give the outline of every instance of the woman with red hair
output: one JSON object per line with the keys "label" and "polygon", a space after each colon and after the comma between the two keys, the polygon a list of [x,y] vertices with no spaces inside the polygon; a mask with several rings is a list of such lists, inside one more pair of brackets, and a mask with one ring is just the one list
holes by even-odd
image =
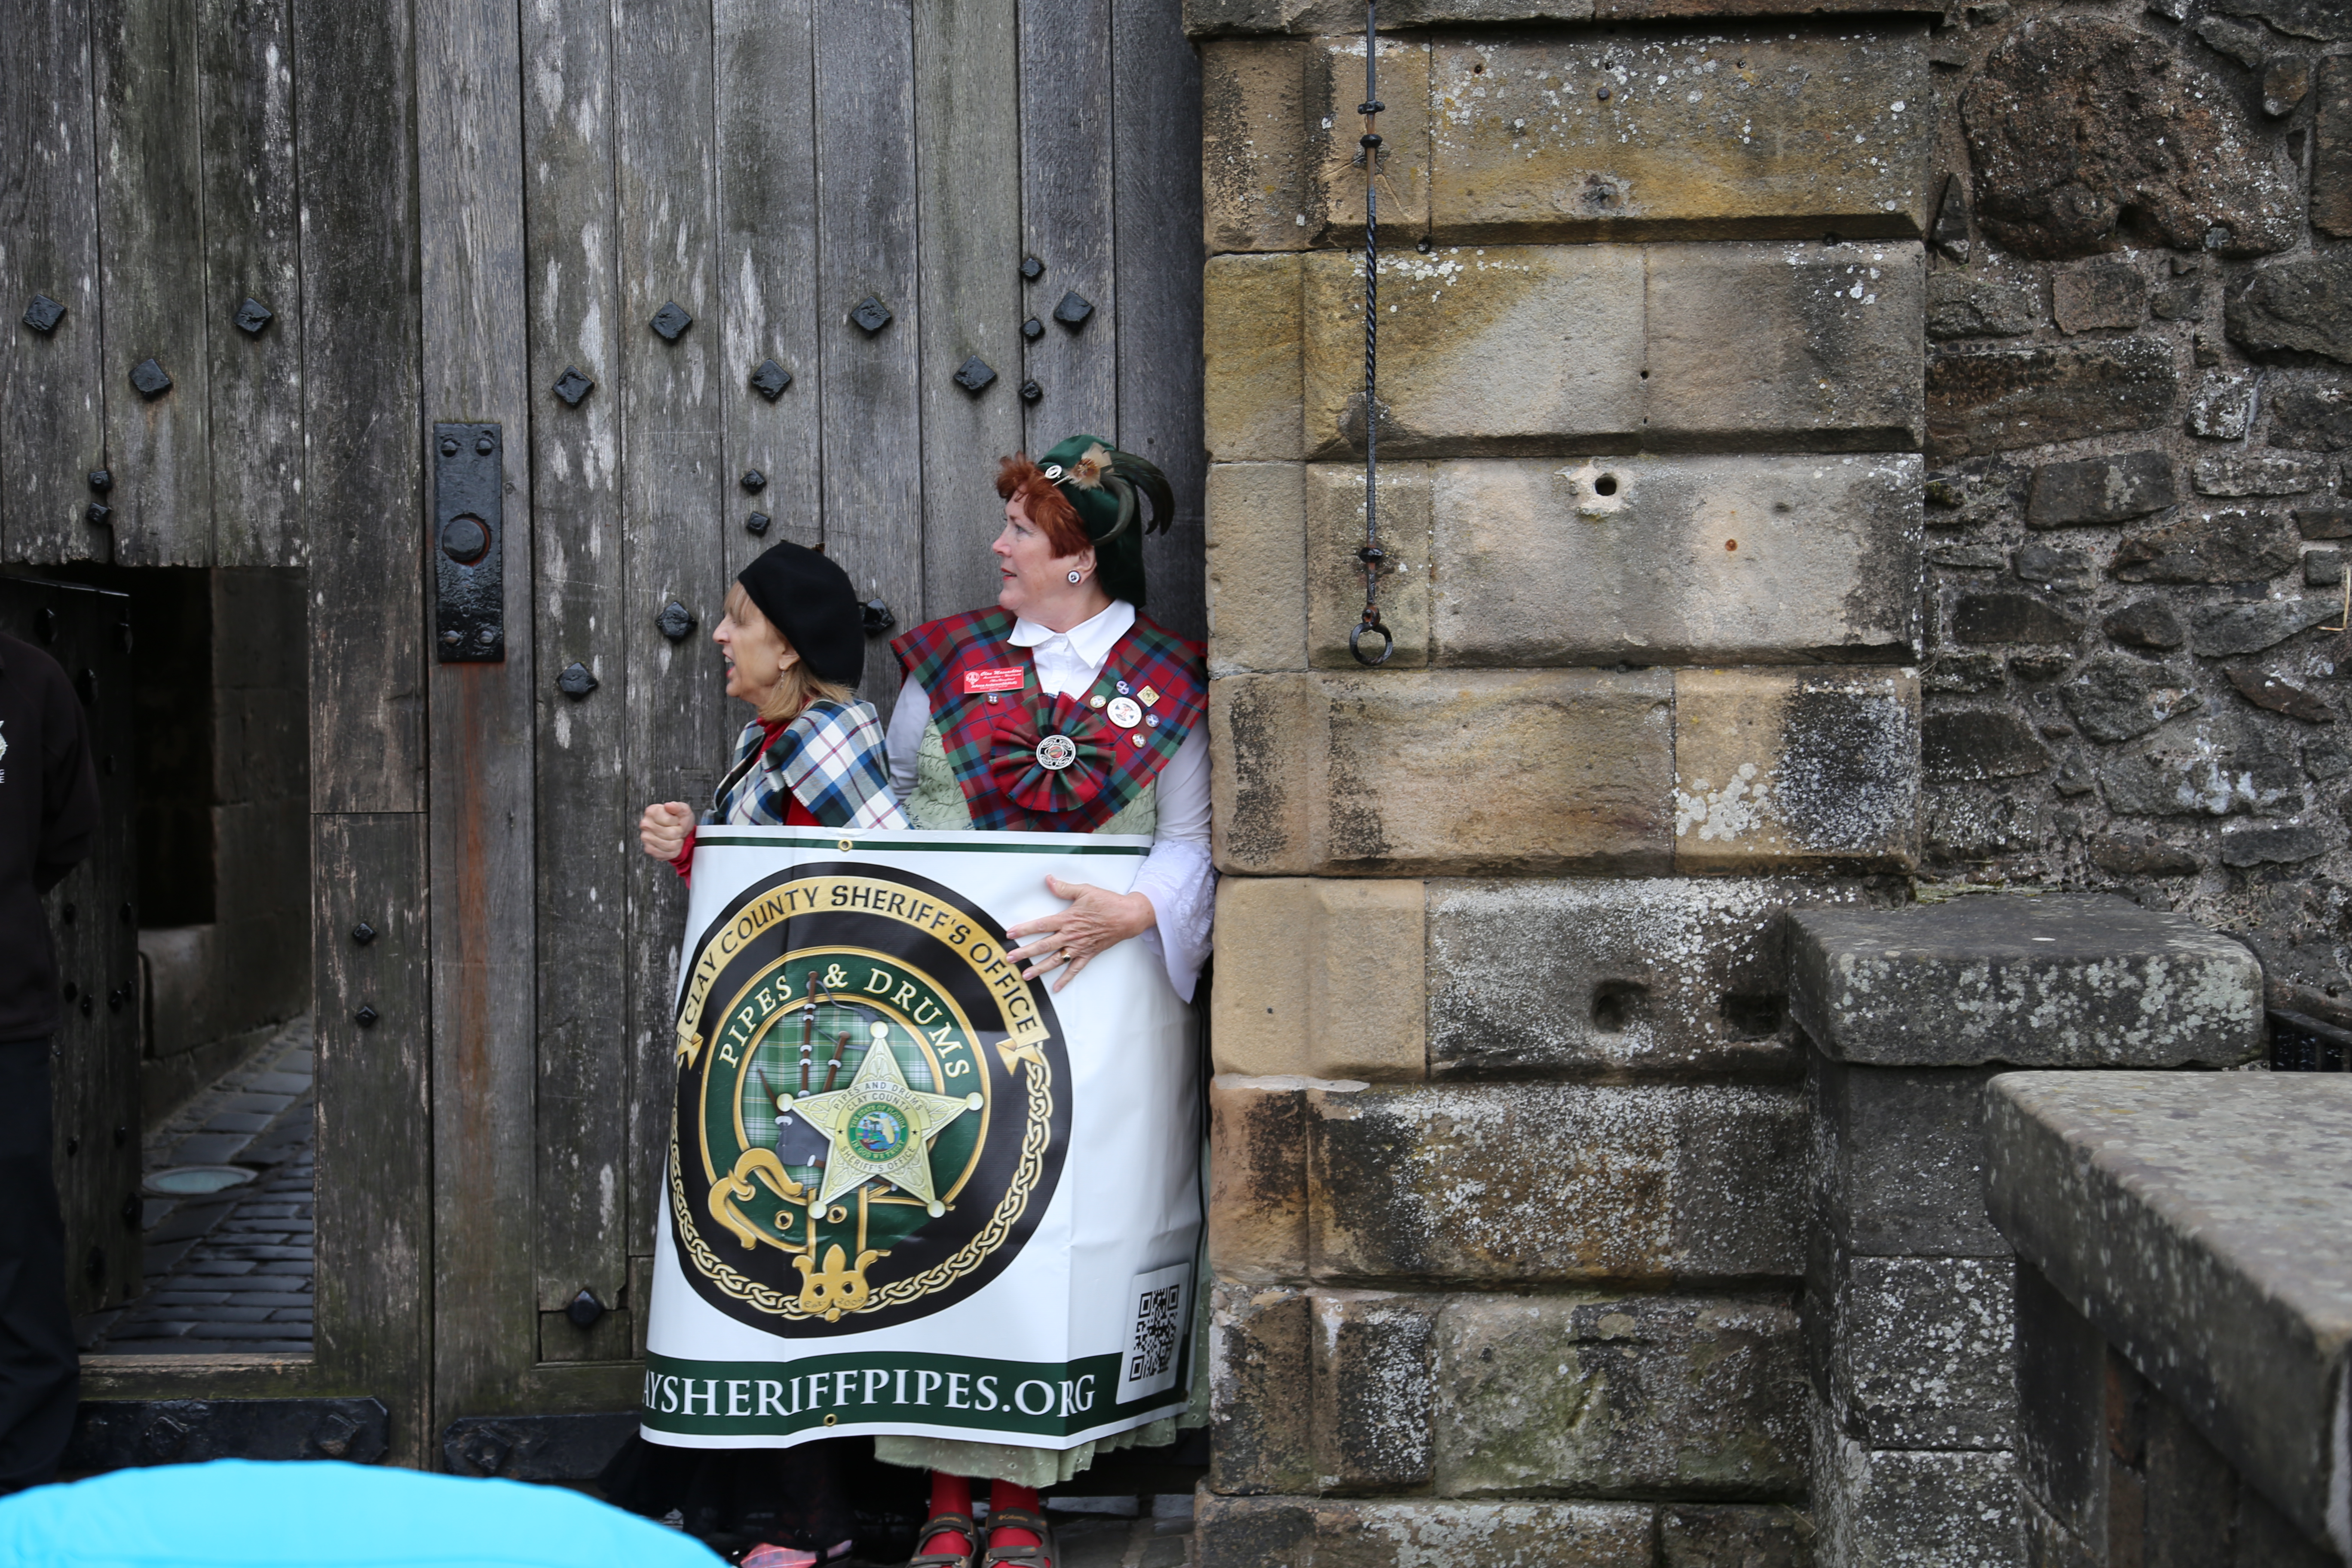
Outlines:
{"label": "woman with red hair", "polygon": [[[1159,468],[1090,435],[1078,435],[1034,461],[1019,455],[1002,460],[997,489],[1005,501],[1003,528],[992,545],[1002,584],[995,605],[917,626],[893,644],[907,676],[887,731],[892,785],[917,828],[1149,835],[1153,845],[1129,892],[1047,879],[1066,910],[1010,927],[1025,978],[1047,977],[1057,992],[1109,946],[1135,939],[1156,951],[1177,994],[1189,1003],[1209,951],[1214,879],[1209,850],[1210,799],[1202,650],[1144,618],[1143,500],[1160,531],[1171,522],[1172,496]],[[1175,1427],[1205,1422],[1199,1376],[1188,1413],[1066,1449],[915,1436],[877,1436],[877,1458],[933,1471],[931,1515],[910,1568],[971,1568],[982,1542],[971,1517],[971,1479],[992,1480],[985,1562],[1053,1568],[1053,1549],[1036,1492],[1085,1470],[1100,1449],[1171,1442]]]}

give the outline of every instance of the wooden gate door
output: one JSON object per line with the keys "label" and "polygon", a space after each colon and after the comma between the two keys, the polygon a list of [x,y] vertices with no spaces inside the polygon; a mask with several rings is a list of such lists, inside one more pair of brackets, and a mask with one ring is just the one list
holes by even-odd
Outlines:
{"label": "wooden gate door", "polygon": [[[0,308],[25,315],[0,335],[0,563],[271,567],[307,573],[318,1142],[316,1355],[296,1359],[96,1358],[85,1370],[91,1399],[372,1394],[389,1406],[392,1458],[437,1465],[455,1420],[632,1408],[667,1117],[665,1032],[684,902],[673,876],[635,851],[633,823],[646,801],[705,797],[736,727],[708,638],[731,574],[773,540],[822,543],[897,627],[992,599],[993,460],[1087,429],[1156,458],[1172,477],[1181,516],[1150,549],[1155,616],[1202,634],[1199,70],[1167,0],[0,0]],[[887,709],[898,683],[877,631],[866,692]],[[459,1436],[457,1465],[492,1468],[506,1439]],[[92,1028],[121,974],[91,959]],[[73,931],[93,940],[110,897],[89,897]],[[107,1247],[107,1279],[137,1267],[130,1246]]]}
{"label": "wooden gate door", "polygon": [[[633,1407],[667,1120],[669,995],[684,909],[677,879],[636,851],[633,824],[646,801],[705,798],[744,714],[726,702],[709,633],[732,572],[780,538],[823,545],[873,603],[866,695],[887,709],[898,683],[882,629],[993,601],[994,459],[1087,429],[1157,458],[1172,476],[1183,517],[1153,549],[1153,613],[1190,636],[1202,634],[1198,73],[1169,0],[616,0],[610,7],[498,0],[413,0],[423,440],[428,580],[457,580],[436,549],[477,550],[458,470],[494,467],[504,612],[490,640],[470,621],[426,657],[433,1420]],[[401,854],[396,836],[351,839],[321,861]],[[496,1465],[504,1440],[452,1455],[462,1467]],[[386,1126],[394,1165],[412,1157],[406,1132]],[[383,952],[336,952],[383,977]],[[369,1135],[348,1128],[341,1180]]]}

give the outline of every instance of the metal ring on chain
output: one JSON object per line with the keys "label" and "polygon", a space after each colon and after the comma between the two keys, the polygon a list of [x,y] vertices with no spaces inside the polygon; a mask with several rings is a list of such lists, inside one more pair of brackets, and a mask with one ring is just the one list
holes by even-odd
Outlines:
{"label": "metal ring on chain", "polygon": [[[1378,617],[1375,616],[1358,624],[1350,632],[1349,644],[1351,654],[1360,664],[1369,668],[1381,666],[1387,661],[1395,647],[1393,635]],[[1368,655],[1361,645],[1361,639],[1367,631],[1377,634],[1381,638],[1381,646],[1377,656]]]}

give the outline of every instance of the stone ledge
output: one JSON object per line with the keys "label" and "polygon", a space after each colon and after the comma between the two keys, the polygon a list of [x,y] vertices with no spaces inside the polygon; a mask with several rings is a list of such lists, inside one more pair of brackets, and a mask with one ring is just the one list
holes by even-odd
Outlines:
{"label": "stone ledge", "polygon": [[1892,911],[1814,910],[1797,915],[1791,950],[1790,1004],[1796,1019],[1828,1056],[1851,1063],[1956,1067],[1997,1062],[2023,1067],[2174,1067],[2195,1063],[2224,1067],[2249,1059],[2264,1047],[2261,965],[2243,945],[2182,916],[2147,910],[2115,896],[1978,896]]}
{"label": "stone ledge", "polygon": [[2306,1534],[2352,1556],[2352,1458],[2342,1448],[2347,1412],[2347,1344],[2352,1344],[2352,1176],[2343,1152],[2352,1142],[2352,1081],[2330,1075],[2101,1073],[2005,1074],[1991,1082],[1987,1121],[1988,1194],[1992,1218],[2020,1253],[2238,1468]]}

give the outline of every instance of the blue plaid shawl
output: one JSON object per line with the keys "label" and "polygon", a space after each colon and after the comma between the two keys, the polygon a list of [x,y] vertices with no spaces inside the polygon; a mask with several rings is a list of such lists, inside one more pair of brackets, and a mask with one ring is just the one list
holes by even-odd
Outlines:
{"label": "blue plaid shawl", "polygon": [[760,752],[768,731],[757,719],[747,724],[740,736],[725,779],[703,824],[782,825],[788,810],[788,796],[794,797],[826,826],[854,828],[904,828],[910,825],[889,791],[882,728],[875,707],[864,701],[843,704],[821,700],[810,705]]}

